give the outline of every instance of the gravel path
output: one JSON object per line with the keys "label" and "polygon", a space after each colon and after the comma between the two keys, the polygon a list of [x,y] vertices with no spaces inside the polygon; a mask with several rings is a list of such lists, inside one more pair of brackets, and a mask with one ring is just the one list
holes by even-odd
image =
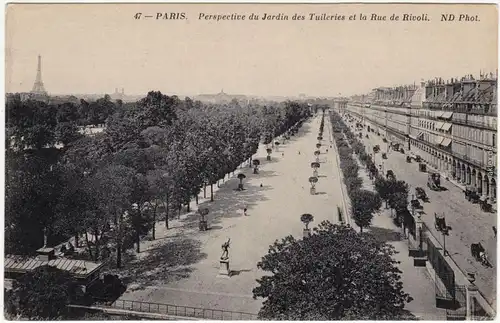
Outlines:
{"label": "gravel path", "polygon": [[[241,170],[248,176],[243,180],[245,191],[236,191],[238,181],[234,176],[215,190],[215,202],[200,200],[200,206],[209,208],[208,222],[211,229],[204,232],[198,232],[198,217],[195,212],[184,215],[179,220],[171,221],[171,229],[166,230],[163,223],[157,223],[157,240],[140,243],[142,251],[139,255],[132,254],[123,272],[130,286],[121,299],[137,300],[253,313],[257,313],[262,301],[252,299],[252,289],[257,286],[256,280],[264,274],[255,266],[274,241],[291,234],[297,238],[302,236],[303,225],[300,221],[300,214],[311,213],[314,217],[313,227],[325,219],[337,224],[337,206],[342,206],[341,195],[336,160],[332,155],[328,140],[324,138],[320,158],[319,181],[316,186],[317,195],[310,195],[308,178],[313,175],[309,164],[314,161],[320,117],[316,117],[304,124],[299,133],[272,154],[272,161],[265,161],[265,146],[261,146],[255,157],[261,160],[260,173],[254,176],[251,168],[246,167]],[[219,258],[221,254],[221,245],[231,237],[230,256],[230,266],[234,276],[228,278],[218,277]],[[247,216],[242,215],[244,207],[248,207]],[[329,125],[325,115],[325,128]],[[330,152],[326,154],[327,147]]]}

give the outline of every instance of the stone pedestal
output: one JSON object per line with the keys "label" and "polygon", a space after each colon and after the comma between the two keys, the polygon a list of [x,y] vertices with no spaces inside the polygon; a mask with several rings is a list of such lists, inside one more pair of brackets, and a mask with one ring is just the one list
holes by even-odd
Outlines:
{"label": "stone pedestal", "polygon": [[271,156],[267,156],[266,159],[267,161],[271,161]]}
{"label": "stone pedestal", "polygon": [[253,171],[253,174],[258,174],[258,170],[256,166]]}
{"label": "stone pedestal", "polygon": [[303,237],[306,238],[310,236],[311,234],[310,229],[303,229]]}
{"label": "stone pedestal", "polygon": [[310,189],[310,193],[311,195],[315,195],[316,193],[316,191],[314,187],[311,187]]}
{"label": "stone pedestal", "polygon": [[229,265],[229,259],[220,259],[219,276],[225,276],[230,277],[231,273]]}
{"label": "stone pedestal", "polygon": [[313,171],[313,176],[316,177],[318,177],[318,171],[316,170]]}
{"label": "stone pedestal", "polygon": [[238,184],[238,190],[242,191],[243,189],[243,184],[239,183],[241,184]]}

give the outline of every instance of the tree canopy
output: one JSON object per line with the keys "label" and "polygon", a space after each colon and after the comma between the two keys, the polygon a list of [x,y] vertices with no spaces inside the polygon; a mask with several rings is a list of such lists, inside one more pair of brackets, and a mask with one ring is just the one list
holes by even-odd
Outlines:
{"label": "tree canopy", "polygon": [[13,282],[13,291],[9,296],[15,298],[8,301],[13,305],[10,307],[11,314],[17,314],[23,317],[34,319],[59,319],[64,318],[67,313],[67,305],[78,295],[77,286],[68,272],[49,266],[41,266],[25,274],[18,280]]}
{"label": "tree canopy", "polygon": [[[290,102],[239,105],[237,101],[226,104],[207,104],[151,91],[142,99],[134,103],[113,102],[108,95],[91,102],[83,100],[56,105],[37,101],[22,101],[18,95],[7,100],[7,130],[8,134],[6,184],[6,252],[18,254],[30,254],[43,245],[43,229],[48,233],[49,243],[61,242],[74,235],[76,240],[83,235],[89,257],[95,260],[103,258],[103,249],[110,248],[116,251],[116,265],[121,266],[121,252],[136,244],[138,250],[140,239],[151,231],[154,238],[154,222],[164,218],[167,229],[170,217],[186,206],[189,212],[189,202],[209,185],[213,201],[213,185],[246,161],[250,162],[261,141],[269,143],[275,137],[297,128],[311,114],[304,103]],[[80,127],[105,124],[104,131],[96,135],[82,136]]]}
{"label": "tree canopy", "polygon": [[352,206],[352,213],[356,224],[360,227],[361,231],[365,227],[369,226],[373,218],[374,212],[378,211],[382,205],[380,197],[378,194],[367,190],[358,190],[352,194],[351,198]]}
{"label": "tree canopy", "polygon": [[269,273],[257,281],[259,285],[253,289],[254,298],[260,297],[264,298],[263,306],[259,313],[260,319],[281,320],[356,320],[368,318],[372,320],[396,319],[408,316],[403,306],[413,299],[403,291],[400,273],[397,263],[392,257],[396,252],[391,245],[378,241],[369,233],[357,233],[350,227],[335,225],[323,221],[309,238],[298,240],[290,236],[274,243],[266,254],[258,264],[259,268]]}

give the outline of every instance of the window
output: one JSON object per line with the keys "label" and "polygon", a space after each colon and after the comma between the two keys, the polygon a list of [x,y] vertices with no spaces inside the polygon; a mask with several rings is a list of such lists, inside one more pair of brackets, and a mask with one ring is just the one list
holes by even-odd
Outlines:
{"label": "window", "polygon": [[493,132],[492,135],[492,144],[490,145],[495,146],[496,146],[496,136]]}

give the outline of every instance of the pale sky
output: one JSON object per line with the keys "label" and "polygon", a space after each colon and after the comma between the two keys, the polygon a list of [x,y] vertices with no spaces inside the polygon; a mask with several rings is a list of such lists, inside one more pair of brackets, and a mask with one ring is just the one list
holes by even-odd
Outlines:
{"label": "pale sky", "polygon": [[[125,94],[144,94],[151,90],[180,94],[218,93],[223,87],[225,93],[253,95],[299,95],[330,96],[366,93],[375,87],[407,84],[435,77],[460,77],[466,74],[479,75],[480,70],[494,72],[497,68],[498,15],[494,5],[462,5],[340,4],[322,5],[196,4],[15,4],[7,7],[6,36],[6,92],[26,92],[31,90],[36,76],[37,54],[42,55],[42,75],[46,90],[53,94],[86,93],[113,93],[115,88],[125,88]],[[427,13],[431,22],[370,21],[372,13],[385,15],[410,13],[416,15]],[[158,12],[185,12],[188,20],[133,19],[136,12],[154,15]],[[211,14],[237,13],[247,15],[245,21],[207,21],[198,19],[200,13]],[[442,13],[463,14],[479,16],[480,22],[440,22]],[[282,13],[288,15],[289,21],[252,21],[247,18],[253,12],[261,15]],[[309,13],[346,15],[344,21],[309,21]],[[294,12],[306,16],[306,21],[291,21]],[[360,12],[369,16],[367,21],[359,21]],[[356,21],[349,21],[347,17],[356,13]]]}

